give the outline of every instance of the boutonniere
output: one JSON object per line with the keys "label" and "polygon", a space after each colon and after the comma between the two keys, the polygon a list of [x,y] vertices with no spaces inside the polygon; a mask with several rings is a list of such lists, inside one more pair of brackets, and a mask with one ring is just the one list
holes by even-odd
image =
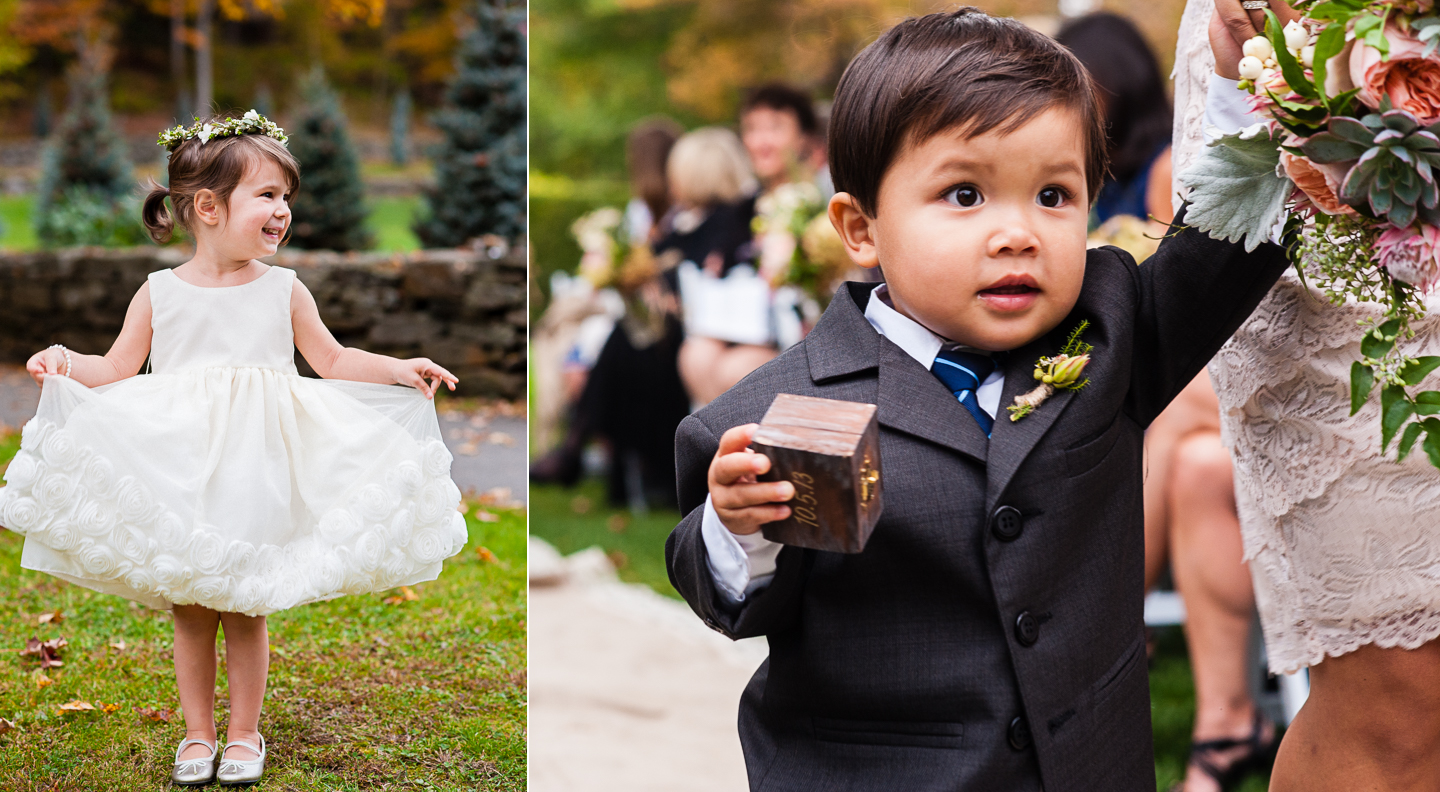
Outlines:
{"label": "boutonniere", "polygon": [[1089,383],[1089,378],[1081,380],[1081,374],[1091,359],[1089,353],[1094,347],[1079,338],[1089,326],[1089,321],[1082,321],[1070,335],[1060,353],[1053,357],[1041,357],[1037,362],[1033,376],[1042,383],[1029,392],[1016,396],[1014,405],[1007,407],[1012,422],[1017,421],[1031,413],[1058,390],[1079,390]]}

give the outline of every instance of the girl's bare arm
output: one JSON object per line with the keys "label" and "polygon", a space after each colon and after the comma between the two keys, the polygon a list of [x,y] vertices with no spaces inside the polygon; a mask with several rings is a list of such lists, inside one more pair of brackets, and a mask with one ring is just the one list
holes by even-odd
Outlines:
{"label": "girl's bare arm", "polygon": [[[134,376],[138,373],[150,351],[152,336],[152,310],[148,280],[131,300],[121,331],[108,353],[102,356],[81,354],[70,350],[71,367],[70,378],[88,387],[96,387]],[[67,366],[65,352],[56,348],[49,348],[33,355],[27,363],[27,370],[38,385],[42,384],[46,375],[65,374]]]}
{"label": "girl's bare arm", "polygon": [[298,278],[293,284],[291,306],[295,345],[305,359],[321,377],[384,384],[398,384],[415,387],[431,399],[442,381],[453,391],[458,380],[454,375],[426,358],[400,359],[341,346],[322,322],[313,296]]}

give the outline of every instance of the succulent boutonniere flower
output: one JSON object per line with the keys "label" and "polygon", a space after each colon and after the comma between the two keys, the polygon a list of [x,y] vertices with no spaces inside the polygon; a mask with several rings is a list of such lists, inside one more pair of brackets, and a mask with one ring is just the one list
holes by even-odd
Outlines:
{"label": "succulent boutonniere flower", "polygon": [[1082,321],[1070,335],[1060,353],[1053,357],[1041,357],[1037,362],[1033,377],[1040,381],[1039,385],[1029,392],[1016,396],[1013,405],[1007,408],[1012,422],[1017,421],[1031,413],[1058,390],[1079,390],[1089,383],[1089,378],[1081,380],[1081,374],[1090,361],[1089,353],[1094,347],[1079,338],[1089,326],[1089,321]]}

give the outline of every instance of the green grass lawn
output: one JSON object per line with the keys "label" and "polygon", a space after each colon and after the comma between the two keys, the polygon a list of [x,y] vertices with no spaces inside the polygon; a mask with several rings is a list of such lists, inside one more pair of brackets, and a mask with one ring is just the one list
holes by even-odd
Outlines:
{"label": "green grass lawn", "polygon": [[423,198],[419,196],[377,197],[370,200],[371,212],[368,223],[375,233],[375,250],[385,252],[408,252],[422,248],[420,241],[411,229],[414,216],[423,204]]}
{"label": "green grass lawn", "polygon": [[[552,486],[532,486],[530,492],[530,531],[566,554],[598,544],[617,562],[621,579],[644,584],[667,596],[679,597],[669,583],[664,564],[664,541],[681,515],[673,512],[654,512],[642,517],[632,517],[627,511],[608,508],[603,483],[589,479],[573,490]],[[1158,650],[1150,668],[1151,693],[1158,790],[1166,790],[1183,778],[1194,711],[1194,691],[1183,633],[1179,628],[1161,628],[1158,632]],[[1264,792],[1268,785],[1268,778],[1252,777],[1237,789],[1241,792]]]}
{"label": "green grass lawn", "polygon": [[[375,233],[375,250],[383,252],[407,252],[421,249],[421,244],[410,228],[415,213],[424,201],[419,195],[372,198],[369,225]],[[31,218],[34,196],[0,196],[0,222],[4,227],[0,231],[0,250],[36,250],[38,245]]]}
{"label": "green grass lawn", "polygon": [[[267,775],[257,790],[521,790],[526,785],[526,520],[524,510],[491,510],[499,521],[478,522],[480,507],[471,504],[467,518],[471,541],[436,581],[412,587],[418,599],[385,604],[386,592],[307,605],[270,617],[271,663],[268,692],[260,726],[269,748]],[[0,737],[0,790],[157,790],[167,788],[173,752],[185,733],[178,711],[168,723],[145,717],[136,708],[178,710],[172,661],[173,629],[169,615],[19,568],[21,537],[0,530],[0,716],[18,727]],[[62,667],[39,671],[37,658],[17,654],[30,638],[67,638]],[[217,718],[223,739],[226,695],[222,663]],[[0,437],[0,465],[16,452],[17,437]],[[66,713],[59,707],[78,699],[96,710]],[[62,622],[39,625],[39,615],[60,609]]]}
{"label": "green grass lawn", "polygon": [[0,232],[0,250],[34,250],[38,245],[30,216],[34,196],[20,195],[18,196],[0,196]]}

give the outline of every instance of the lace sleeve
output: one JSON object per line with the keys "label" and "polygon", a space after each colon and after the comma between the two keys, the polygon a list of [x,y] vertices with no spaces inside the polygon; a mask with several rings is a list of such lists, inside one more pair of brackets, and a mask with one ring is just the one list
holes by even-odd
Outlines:
{"label": "lace sleeve", "polygon": [[1214,59],[1208,42],[1208,25],[1214,10],[1214,0],[1189,0],[1183,14],[1178,34],[1175,61],[1172,77],[1174,84],[1174,115],[1172,141],[1172,206],[1177,212],[1183,198],[1183,188],[1178,178],[1197,157],[1204,144],[1203,133],[1209,76],[1214,70]]}

